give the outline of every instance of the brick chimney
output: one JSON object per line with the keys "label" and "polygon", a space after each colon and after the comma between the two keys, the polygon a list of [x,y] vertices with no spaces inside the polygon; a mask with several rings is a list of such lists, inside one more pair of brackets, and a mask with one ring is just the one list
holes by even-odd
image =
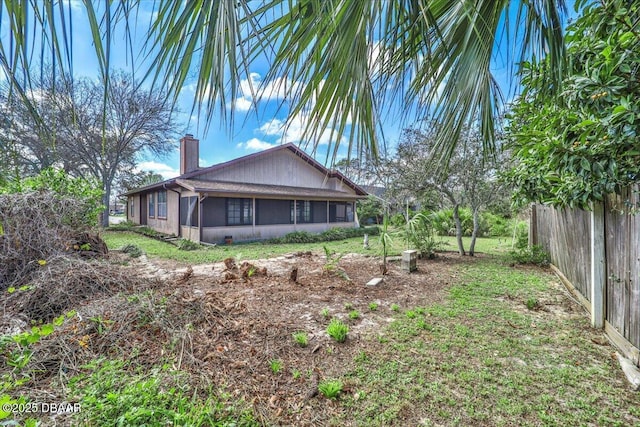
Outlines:
{"label": "brick chimney", "polygon": [[192,134],[187,134],[182,138],[180,140],[180,175],[191,172],[199,169],[199,140],[194,138]]}

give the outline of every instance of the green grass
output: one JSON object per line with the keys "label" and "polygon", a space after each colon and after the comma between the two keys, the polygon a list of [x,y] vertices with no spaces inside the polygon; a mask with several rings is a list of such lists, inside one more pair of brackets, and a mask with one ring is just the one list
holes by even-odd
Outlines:
{"label": "green grass", "polygon": [[[119,249],[127,245],[135,245],[141,248],[148,256],[168,259],[195,264],[218,262],[230,257],[239,257],[246,260],[268,258],[299,251],[312,251],[324,254],[324,245],[330,251],[337,253],[357,253],[375,256],[382,256],[382,247],[377,238],[370,238],[370,250],[364,249],[360,237],[336,241],[304,244],[264,244],[259,242],[228,245],[221,245],[188,251],[179,250],[175,245],[146,237],[130,231],[115,231],[105,230],[102,235],[109,249]],[[510,239],[504,238],[478,238],[476,246],[476,252],[505,252],[511,249]],[[406,248],[403,239],[398,236],[393,239],[389,256],[398,256]],[[456,251],[455,237],[443,237],[443,250]],[[464,238],[467,250],[469,238]]]}
{"label": "green grass", "polygon": [[133,366],[128,362],[116,360],[98,360],[83,367],[83,372],[70,379],[69,392],[78,399],[82,410],[76,415],[74,425],[90,426],[99,425],[176,425],[203,426],[258,425],[249,412],[239,406],[239,402],[232,406],[229,396],[217,396],[213,390],[206,390],[200,395],[187,385],[186,373],[169,369],[170,364],[161,367],[147,368]]}
{"label": "green grass", "polygon": [[394,315],[395,320],[381,334],[385,339],[370,338],[368,345],[353,359],[354,368],[346,372],[342,379],[355,393],[343,396],[342,410],[331,422],[337,425],[349,422],[355,425],[385,426],[390,425],[613,425],[637,425],[640,421],[640,395],[627,392],[619,367],[606,350],[589,340],[590,331],[587,317],[577,315],[566,318],[553,314],[528,310],[525,302],[531,297],[543,303],[553,297],[564,298],[562,291],[549,285],[553,278],[546,274],[510,268],[494,258],[464,265],[460,283],[453,287],[445,303],[426,307],[419,307]]}

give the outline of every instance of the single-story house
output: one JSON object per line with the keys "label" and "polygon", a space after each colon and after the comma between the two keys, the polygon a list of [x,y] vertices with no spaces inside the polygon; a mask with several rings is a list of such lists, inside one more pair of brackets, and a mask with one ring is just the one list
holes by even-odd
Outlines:
{"label": "single-story house", "polygon": [[235,241],[258,240],[282,236],[293,231],[321,232],[334,227],[359,227],[354,203],[368,194],[338,171],[328,169],[292,143],[285,144],[223,163],[203,168],[199,167],[199,141],[189,133],[180,140],[180,176],[124,193],[127,198],[127,219],[136,224],[148,226],[162,233],[174,235],[197,242],[221,243],[228,239]]}

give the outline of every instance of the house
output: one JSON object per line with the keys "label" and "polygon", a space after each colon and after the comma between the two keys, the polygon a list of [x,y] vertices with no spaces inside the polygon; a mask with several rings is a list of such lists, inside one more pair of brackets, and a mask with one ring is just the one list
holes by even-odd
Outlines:
{"label": "house", "polygon": [[127,198],[127,219],[136,224],[148,226],[162,233],[171,234],[197,242],[220,243],[228,239],[235,241],[247,241],[278,237],[294,231],[321,232],[334,227],[359,227],[354,203],[368,194],[338,171],[329,170],[293,144],[285,144],[223,163],[203,168],[199,167],[199,141],[188,133],[180,141],[180,176],[124,193]]}

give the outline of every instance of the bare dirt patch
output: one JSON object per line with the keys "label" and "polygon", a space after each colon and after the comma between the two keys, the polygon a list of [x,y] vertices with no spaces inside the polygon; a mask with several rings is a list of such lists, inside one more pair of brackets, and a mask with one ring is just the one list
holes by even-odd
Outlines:
{"label": "bare dirt patch", "polygon": [[[352,364],[353,358],[363,348],[365,335],[376,335],[392,320],[393,306],[402,311],[439,302],[445,297],[446,291],[455,281],[462,258],[455,254],[441,254],[436,260],[419,260],[417,271],[410,274],[401,270],[399,262],[390,262],[382,285],[366,286],[371,278],[380,277],[379,258],[351,254],[340,259],[334,271],[327,270],[327,257],[305,252],[275,258],[242,263],[234,260],[208,265],[189,266],[171,265],[164,261],[157,266],[158,272],[154,274],[155,261],[141,261],[142,265],[151,276],[171,274],[173,284],[167,296],[168,309],[180,316],[189,311],[199,314],[189,320],[198,322],[183,343],[182,369],[191,369],[220,385],[224,384],[233,395],[251,403],[255,412],[266,424],[311,425],[330,417],[331,409],[326,400],[314,398],[319,380],[340,376]],[[325,332],[329,319],[337,317],[349,325],[350,331],[346,343],[336,343]],[[309,339],[308,347],[301,347],[294,342],[292,333],[305,331]],[[273,360],[281,362],[282,370],[274,373],[271,365]],[[359,312],[358,319],[350,319],[349,312]],[[375,311],[370,308],[371,302],[377,305]]]}
{"label": "bare dirt patch", "polygon": [[[343,257],[329,269],[326,257],[307,251],[269,259],[246,262],[231,259],[216,264],[189,266],[167,261],[128,258],[126,254],[110,254],[110,263],[100,267],[110,278],[143,285],[134,290],[127,285],[95,294],[90,301],[80,297],[76,306],[65,304],[65,309],[74,308],[79,314],[34,346],[34,355],[28,367],[40,373],[24,385],[24,391],[34,399],[35,389],[49,395],[60,388],[56,381],[82,372],[82,365],[101,357],[123,357],[149,368],[169,359],[176,368],[190,372],[193,385],[204,392],[209,384],[250,405],[260,422],[270,425],[314,425],[326,423],[338,409],[317,395],[318,381],[341,376],[352,366],[354,357],[372,343],[365,336],[377,336],[392,320],[395,310],[401,311],[442,301],[448,288],[456,281],[458,265],[474,261],[451,253],[440,254],[435,260],[418,260],[418,270],[410,274],[401,270],[399,261],[390,261],[383,283],[377,286],[366,286],[369,279],[380,277],[379,258],[351,254]],[[348,324],[350,329],[346,343],[336,343],[325,333],[328,322],[335,317]],[[25,324],[35,319],[15,311],[21,304],[12,305],[12,309],[5,305],[5,318],[22,317]],[[301,331],[308,335],[308,346],[300,347],[291,335]],[[281,367],[276,373],[272,361],[277,361]],[[358,311],[358,318],[349,318],[352,311]],[[47,318],[57,314],[47,312]]]}

